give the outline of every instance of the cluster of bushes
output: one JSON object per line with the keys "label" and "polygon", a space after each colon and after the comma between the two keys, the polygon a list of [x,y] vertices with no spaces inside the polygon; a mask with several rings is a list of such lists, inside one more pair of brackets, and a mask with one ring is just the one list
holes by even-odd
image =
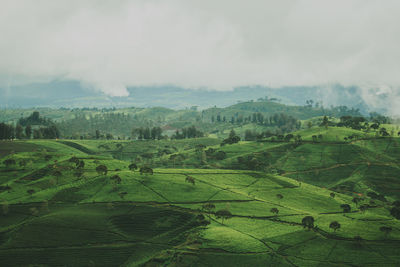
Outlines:
{"label": "cluster of bushes", "polygon": [[224,139],[221,144],[221,146],[223,146],[227,144],[234,144],[239,142],[240,141],[240,137],[237,135],[236,134],[234,130],[231,130],[231,131],[228,138]]}

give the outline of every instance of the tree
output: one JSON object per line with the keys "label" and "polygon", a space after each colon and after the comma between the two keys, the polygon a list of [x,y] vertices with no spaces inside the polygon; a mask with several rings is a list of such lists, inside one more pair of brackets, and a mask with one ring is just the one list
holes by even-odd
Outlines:
{"label": "tree", "polygon": [[124,200],[124,197],[129,193],[125,192],[119,192],[118,194],[122,200],[123,198]]}
{"label": "tree", "polygon": [[400,207],[393,207],[390,211],[391,216],[392,216],[397,219],[400,220]]}
{"label": "tree", "polygon": [[115,187],[116,186],[121,183],[122,180],[119,175],[115,175],[110,178],[114,183]]}
{"label": "tree", "polygon": [[31,197],[35,192],[35,190],[33,189],[28,189],[27,192]]}
{"label": "tree", "polygon": [[338,221],[334,221],[330,223],[329,228],[333,229],[335,233],[341,226],[340,223],[336,222]]}
{"label": "tree", "polygon": [[111,133],[107,133],[106,135],[106,139],[109,140],[113,139],[114,138],[112,134]]}
{"label": "tree", "polygon": [[96,167],[96,171],[99,175],[104,174],[102,175],[107,175],[108,169],[105,165],[100,165]]}
{"label": "tree", "polygon": [[195,185],[195,178],[191,176],[187,176],[185,180],[185,182],[190,183],[193,185]]}
{"label": "tree", "polygon": [[381,136],[386,137],[384,136],[389,136],[389,134],[386,129],[387,128],[382,128],[384,127],[380,128],[379,133]]}
{"label": "tree", "polygon": [[138,167],[137,166],[135,163],[132,163],[128,166],[129,170],[133,171],[137,170]]}
{"label": "tree", "polygon": [[230,132],[229,137],[223,140],[221,144],[221,146],[223,146],[227,144],[231,144],[238,143],[240,141],[240,137],[236,135],[235,131],[232,129]]}
{"label": "tree", "polygon": [[25,135],[27,139],[30,139],[32,134],[32,129],[31,125],[27,125],[25,128]]}
{"label": "tree", "polygon": [[351,209],[350,205],[346,204],[341,204],[340,206],[343,210],[344,213],[348,213],[352,210]]}
{"label": "tree", "polygon": [[313,228],[314,228],[314,218],[311,216],[305,216],[302,220],[302,224],[304,228],[308,228],[309,230]]}
{"label": "tree", "polygon": [[228,219],[232,217],[232,215],[230,211],[226,209],[220,209],[222,210],[218,210],[215,214],[217,219],[222,218],[222,224],[224,224],[224,220]]}
{"label": "tree", "polygon": [[43,138],[42,132],[38,129],[34,129],[33,132],[33,138],[35,139],[39,139]]}
{"label": "tree", "polygon": [[149,167],[144,166],[146,167],[141,167],[140,170],[139,169],[141,175],[144,174],[148,174],[153,175],[153,169]]}
{"label": "tree", "polygon": [[275,214],[276,216],[279,212],[279,209],[277,208],[271,208],[270,212]]}
{"label": "tree", "polygon": [[15,138],[15,130],[13,125],[9,125],[4,123],[0,123],[0,140],[11,140]]}
{"label": "tree", "polygon": [[284,139],[286,142],[290,142],[290,140],[294,138],[294,135],[292,134],[287,134],[284,138]]}
{"label": "tree", "polygon": [[18,123],[15,129],[15,137],[18,139],[23,139],[24,135],[24,133],[23,135],[24,131],[23,127],[19,124]]}
{"label": "tree", "polygon": [[392,228],[388,226],[383,226],[379,228],[381,232],[383,232],[385,236],[386,239],[387,237],[392,230]]}
{"label": "tree", "polygon": [[95,132],[95,137],[96,139],[100,139],[100,131],[97,129]]}
{"label": "tree", "polygon": [[312,139],[315,144],[317,141],[317,136],[316,135],[312,135]]}
{"label": "tree", "polygon": [[324,116],[323,119],[322,124],[321,122],[321,126],[325,126],[323,127],[328,128],[329,122],[328,118],[326,117],[328,116]]}

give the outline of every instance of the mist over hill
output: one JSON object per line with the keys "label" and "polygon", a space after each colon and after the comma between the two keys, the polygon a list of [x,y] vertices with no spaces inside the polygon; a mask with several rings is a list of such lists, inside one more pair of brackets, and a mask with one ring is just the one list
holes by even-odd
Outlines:
{"label": "mist over hill", "polygon": [[304,105],[307,100],[313,100],[314,105],[322,105],[326,107],[343,105],[358,109],[365,114],[374,111],[386,114],[391,113],[390,106],[386,102],[390,96],[383,94],[375,94],[372,103],[359,87],[345,87],[338,84],[330,86],[315,86],[309,87],[305,86],[273,88],[262,86],[247,86],[237,87],[230,91],[207,90],[206,88],[196,89],[189,89],[171,85],[127,87],[128,96],[111,96],[99,91],[88,88],[76,81],[62,81],[56,80],[48,83],[37,83],[26,85],[13,86],[8,88],[0,88],[0,108],[9,108],[50,107],[54,108],[65,107],[71,108],[78,107],[153,107],[157,106],[175,109],[181,109],[193,106],[197,106],[201,109],[217,106],[224,107],[240,102],[267,98],[284,104],[295,105]]}

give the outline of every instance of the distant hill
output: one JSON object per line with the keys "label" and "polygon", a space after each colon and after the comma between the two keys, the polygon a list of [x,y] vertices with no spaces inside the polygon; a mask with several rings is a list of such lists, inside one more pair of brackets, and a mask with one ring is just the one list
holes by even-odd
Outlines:
{"label": "distant hill", "polygon": [[361,89],[357,87],[344,87],[340,85],[324,86],[306,86],[271,88],[263,86],[246,86],[238,87],[230,91],[215,91],[204,88],[192,89],[170,85],[150,86],[139,86],[127,88],[129,95],[122,97],[112,97],[99,91],[89,89],[76,81],[66,81],[56,80],[46,83],[38,83],[0,88],[0,108],[54,107],[52,108],[64,107],[146,107],[153,107],[158,106],[175,109],[182,109],[197,106],[202,109],[215,106],[224,107],[232,105],[242,101],[247,101],[260,99],[275,99],[281,103],[292,105],[305,105],[306,101],[312,99],[314,104],[320,105],[322,103],[325,107],[346,105],[351,108],[359,109],[362,113],[366,114],[371,111],[385,113],[388,108],[385,104],[386,95],[375,95],[377,106],[370,107],[362,97]]}

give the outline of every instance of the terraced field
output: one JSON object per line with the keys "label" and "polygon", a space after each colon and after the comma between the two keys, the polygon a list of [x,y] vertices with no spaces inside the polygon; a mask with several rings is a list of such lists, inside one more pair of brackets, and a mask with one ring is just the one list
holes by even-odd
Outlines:
{"label": "terraced field", "polygon": [[[5,266],[295,266],[400,266],[400,221],[389,215],[396,194],[386,196],[387,200],[372,199],[364,194],[357,203],[352,201],[355,195],[329,190],[338,184],[337,170],[341,169],[345,179],[365,184],[365,190],[384,185],[398,167],[397,140],[388,141],[379,139],[372,141],[355,141],[351,143],[326,145],[307,143],[297,146],[292,143],[247,142],[223,147],[228,156],[224,161],[250,153],[270,152],[271,163],[285,168],[285,172],[280,175],[271,172],[246,170],[182,168],[154,168],[154,174],[141,174],[136,170],[128,170],[129,163],[103,154],[87,154],[79,148],[58,141],[1,142],[1,148],[8,147],[1,160],[14,159],[16,164],[0,166],[0,201],[2,205],[0,225],[0,262]],[[313,227],[305,227],[302,221],[307,216],[313,217]],[[99,165],[107,166],[107,173],[95,171]],[[26,146],[26,149],[10,151],[9,147]],[[77,168],[76,160],[84,162],[84,167]],[[329,226],[336,221],[341,225],[336,229]],[[391,189],[399,184],[397,180],[392,180]],[[392,231],[384,232],[381,227],[390,227]],[[348,204],[351,210],[344,210],[342,204]],[[375,180],[379,174],[384,183]],[[317,177],[324,180],[317,184]],[[367,203],[368,209],[360,208]],[[86,146],[93,152],[94,147]],[[358,174],[352,167],[357,166]],[[316,158],[322,154],[323,160]]]}

